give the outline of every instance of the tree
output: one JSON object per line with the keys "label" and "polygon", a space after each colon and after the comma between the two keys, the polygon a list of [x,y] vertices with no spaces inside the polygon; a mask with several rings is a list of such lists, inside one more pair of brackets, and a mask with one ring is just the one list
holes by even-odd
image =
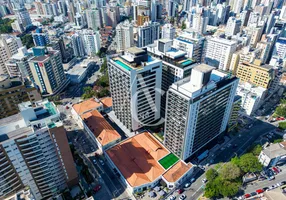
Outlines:
{"label": "tree", "polygon": [[84,87],[83,90],[84,90],[84,94],[82,96],[83,99],[88,99],[93,97],[97,94],[96,93],[91,87]]}
{"label": "tree", "polygon": [[27,46],[25,47],[30,48],[34,46],[33,39],[31,34],[27,34],[23,36],[22,35],[21,40],[24,46]]}
{"label": "tree", "polygon": [[286,110],[285,105],[281,105],[277,107],[275,111],[275,113],[276,115],[286,117]]}
{"label": "tree", "polygon": [[258,156],[262,150],[263,149],[261,145],[259,144],[254,146],[250,149],[250,154],[251,152],[254,156]]}
{"label": "tree", "polygon": [[242,171],[246,173],[251,172],[257,172],[262,170],[262,165],[263,164],[259,163],[258,158],[251,153],[247,153],[247,154],[242,155],[239,160],[239,166]]}
{"label": "tree", "polygon": [[236,181],[222,181],[221,187],[219,189],[221,195],[225,197],[230,197],[234,196],[238,192],[241,185],[241,183]]}
{"label": "tree", "polygon": [[101,66],[100,72],[102,73],[106,73],[107,71],[107,61],[105,57],[104,60]]}
{"label": "tree", "polygon": [[184,20],[182,23],[181,29],[183,30],[186,29],[186,25]]}
{"label": "tree", "polygon": [[110,93],[108,89],[107,88],[103,88],[103,89],[96,93],[96,96],[99,98],[105,97],[110,95]]}
{"label": "tree", "polygon": [[240,161],[238,157],[236,156],[232,158],[230,162],[237,166],[239,166],[239,161]]}
{"label": "tree", "polygon": [[8,19],[4,19],[0,18],[0,34],[10,33],[14,32],[13,31],[11,24],[15,21],[14,20]]}
{"label": "tree", "polygon": [[98,80],[96,84],[98,86],[105,87],[109,86],[109,78],[107,74],[106,74],[102,76],[98,79]]}
{"label": "tree", "polygon": [[212,181],[218,176],[218,172],[214,169],[213,168],[209,169],[206,173],[206,178],[208,181]]}
{"label": "tree", "polygon": [[285,130],[286,128],[286,122],[280,122],[279,124],[279,128]]}
{"label": "tree", "polygon": [[210,181],[206,184],[204,196],[208,198],[210,198],[219,197],[220,195],[220,191],[221,183],[222,183],[220,179],[218,178],[217,178],[212,181]]}
{"label": "tree", "polygon": [[222,179],[229,180],[233,180],[239,177],[240,177],[241,173],[240,168],[236,165],[231,162],[226,163],[224,166],[223,166],[219,172],[219,174]]}
{"label": "tree", "polygon": [[272,142],[274,143],[278,143],[283,142],[283,139],[276,139]]}

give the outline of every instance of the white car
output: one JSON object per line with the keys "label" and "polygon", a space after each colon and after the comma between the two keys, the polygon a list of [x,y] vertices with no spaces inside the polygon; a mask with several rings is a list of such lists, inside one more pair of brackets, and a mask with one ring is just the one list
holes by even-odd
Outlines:
{"label": "white car", "polygon": [[202,183],[206,183],[207,181],[207,179],[205,177],[202,181]]}
{"label": "white car", "polygon": [[189,183],[187,183],[184,185],[186,189],[188,187],[192,184]]}
{"label": "white car", "polygon": [[184,200],[186,197],[185,193],[184,195],[183,193],[179,198],[179,200]]}
{"label": "white car", "polygon": [[175,200],[177,198],[175,196],[171,196],[170,195],[169,200]]}

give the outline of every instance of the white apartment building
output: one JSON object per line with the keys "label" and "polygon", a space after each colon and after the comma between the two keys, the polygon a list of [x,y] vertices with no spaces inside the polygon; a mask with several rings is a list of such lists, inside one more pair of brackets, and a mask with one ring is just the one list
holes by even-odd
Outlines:
{"label": "white apartment building", "polygon": [[177,36],[179,37],[174,38],[173,43],[173,47],[179,50],[186,52],[188,57],[196,61],[196,62],[200,62],[202,61],[203,51],[205,41],[205,37],[204,37],[200,34],[197,32],[186,30],[181,34]]}
{"label": "white apartment building", "polygon": [[150,44],[154,43],[154,41],[159,39],[160,29],[160,23],[156,22],[152,22],[148,21],[150,22],[145,22],[143,26],[139,26],[137,29],[137,47],[144,47]]}
{"label": "white apartment building", "polygon": [[278,165],[284,165],[286,162],[286,141],[284,141],[280,143],[270,144],[269,146],[262,150],[258,158],[259,162],[264,166],[266,167],[270,167]]}
{"label": "white apartment building", "polygon": [[78,183],[78,179],[76,170],[72,155],[69,146],[65,130],[60,120],[60,114],[55,105],[47,100],[35,102],[34,108],[30,102],[26,102],[19,104],[20,113],[0,120],[0,149],[1,177],[0,196],[5,197],[21,190],[26,186],[30,187],[31,192],[36,199],[50,198],[56,195],[68,186],[73,186]]}
{"label": "white apartment building", "polygon": [[235,35],[240,32],[240,30],[242,23],[241,25],[241,20],[239,19],[234,18],[236,17],[230,17],[227,22],[226,28],[225,29],[225,33],[227,36],[231,36]]}
{"label": "white apartment building", "polygon": [[165,39],[169,39],[173,40],[175,38],[176,30],[174,26],[172,24],[168,23],[166,24],[162,27],[162,37],[160,38]]}
{"label": "white apartment building", "polygon": [[76,33],[71,36],[71,41],[74,55],[77,57],[84,57],[85,53],[84,45],[83,40],[83,38],[77,33]]}
{"label": "white apartment building", "polygon": [[98,52],[100,51],[101,44],[99,31],[90,31],[86,30],[80,33],[83,38],[84,46],[86,54],[89,56],[93,56]]}
{"label": "white apartment building", "polygon": [[116,26],[116,34],[117,50],[118,52],[123,51],[126,49],[131,47],[134,46],[133,26],[133,24],[131,23],[127,20],[125,20],[125,21],[121,23]]}
{"label": "white apartment building", "polygon": [[161,95],[160,93],[162,77],[162,62],[148,55],[146,50],[134,47],[125,50],[125,55],[113,57],[108,59],[108,66],[110,86],[111,93],[113,104],[113,110],[116,117],[128,130],[134,131],[144,126],[148,125],[157,120],[160,119],[160,107]]}
{"label": "white apartment building", "polygon": [[18,52],[18,48],[22,47],[22,43],[20,38],[14,36],[8,35],[4,35],[4,34],[0,36],[0,74],[7,74],[8,72],[5,66],[5,62],[9,60],[12,56]]}
{"label": "white apartment building", "polygon": [[255,113],[263,103],[266,96],[267,91],[265,88],[261,87],[256,87],[250,83],[244,82],[238,85],[236,94],[241,97],[241,105],[242,111],[246,113],[247,115],[251,115]]}
{"label": "white apartment building", "polygon": [[201,13],[197,13],[193,15],[193,22],[192,27],[193,29],[201,34],[205,34],[206,33],[206,29],[209,19],[207,16],[203,16],[205,15]]}
{"label": "white apartment building", "polygon": [[168,91],[167,96],[165,130],[164,145],[183,160],[184,160],[194,155],[198,155],[208,147],[226,130],[230,116],[238,82],[237,77],[230,77],[225,73],[215,70],[214,67],[204,64],[200,64],[192,69],[192,75],[173,84]]}
{"label": "white apartment building", "polygon": [[232,54],[236,51],[237,41],[228,40],[223,38],[210,38],[212,39],[207,39],[206,44],[206,46],[204,54],[204,62],[209,65],[213,66],[219,69],[226,71],[228,71],[231,62]]}
{"label": "white apartment building", "polygon": [[88,28],[92,29],[92,30],[96,31],[103,26],[103,22],[101,14],[101,9],[95,8],[90,8],[92,9],[87,9],[86,11],[86,15]]}

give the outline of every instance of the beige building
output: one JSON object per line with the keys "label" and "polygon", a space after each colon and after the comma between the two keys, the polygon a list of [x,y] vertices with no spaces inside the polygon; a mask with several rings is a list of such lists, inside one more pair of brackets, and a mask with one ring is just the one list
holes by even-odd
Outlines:
{"label": "beige building", "polygon": [[0,119],[16,114],[19,112],[18,104],[22,102],[30,101],[33,102],[40,100],[41,100],[41,96],[35,87],[28,87],[22,83],[19,79],[20,78],[11,78],[7,75],[0,75]]}
{"label": "beige building", "polygon": [[20,39],[14,36],[8,35],[4,35],[4,34],[0,36],[0,74],[6,74],[8,73],[6,68],[5,66],[5,62],[9,60],[14,54],[18,53],[18,48],[22,47],[22,43]]}
{"label": "beige building", "polygon": [[271,82],[274,78],[274,71],[271,65],[263,65],[260,60],[255,60],[253,63],[253,64],[245,62],[239,64],[237,69],[237,73],[236,76],[241,79],[240,80],[244,82],[248,82],[255,85],[256,86],[260,86],[267,89],[270,87]]}

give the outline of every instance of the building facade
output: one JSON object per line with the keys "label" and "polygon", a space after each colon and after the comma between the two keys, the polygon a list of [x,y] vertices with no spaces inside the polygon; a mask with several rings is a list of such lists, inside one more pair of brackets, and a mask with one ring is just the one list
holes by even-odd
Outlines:
{"label": "building facade", "polygon": [[155,40],[159,39],[160,29],[160,23],[156,22],[145,22],[143,26],[139,26],[137,29],[137,47],[144,47],[150,44],[154,43]]}
{"label": "building facade", "polygon": [[172,24],[165,24],[162,28],[162,37],[160,38],[165,39],[169,39],[173,40],[175,37],[176,31],[175,26],[174,28]]}
{"label": "building facade", "polygon": [[35,47],[34,49],[33,47],[33,52],[34,56],[33,57],[29,59],[29,64],[35,84],[39,87],[41,92],[44,96],[56,94],[61,91],[68,85],[69,81],[70,80],[66,78],[63,67],[61,57],[61,55],[59,51],[51,50],[48,51],[45,47]]}
{"label": "building facade", "polygon": [[133,26],[133,24],[129,23],[129,21],[127,20],[121,23],[116,26],[116,32],[117,50],[118,52],[123,51],[126,49],[131,47],[134,46]]}
{"label": "building facade", "polygon": [[32,35],[35,46],[47,46],[45,45],[49,44],[49,39],[48,34],[43,32],[42,28],[37,28],[35,32],[32,33]]}
{"label": "building facade", "polygon": [[212,67],[204,64],[201,64],[193,68],[190,76],[173,84],[168,91],[167,96],[165,130],[164,143],[168,149],[184,160],[194,155],[198,155],[201,151],[205,150],[211,142],[217,138],[226,130],[230,116],[234,98],[238,82],[238,79],[216,70]]}
{"label": "building facade", "polygon": [[108,66],[110,86],[111,94],[113,102],[113,110],[118,120],[129,130],[134,131],[159,119],[160,119],[160,107],[161,95],[158,91],[161,89],[162,69],[162,62],[149,56],[148,55],[146,50],[135,47],[125,50],[125,55],[108,59]]}

